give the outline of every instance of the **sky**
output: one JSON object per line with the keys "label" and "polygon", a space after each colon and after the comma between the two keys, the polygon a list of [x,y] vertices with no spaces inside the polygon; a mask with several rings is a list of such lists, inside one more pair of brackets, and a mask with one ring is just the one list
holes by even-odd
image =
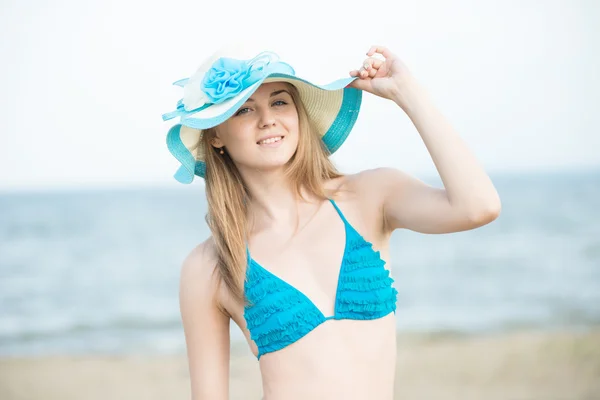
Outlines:
{"label": "sky", "polygon": [[[205,59],[224,45],[248,42],[263,44],[294,66],[298,75],[322,84],[347,76],[349,70],[358,68],[372,44],[384,45],[401,58],[488,171],[492,173],[600,167],[600,50],[600,1],[426,0],[363,2],[310,0],[299,2],[233,0],[225,2],[189,1],[152,2],[135,0],[43,1],[3,0],[0,6],[0,86],[0,190],[134,185],[174,187],[179,184],[171,177],[179,165],[166,149],[165,134],[174,121],[162,121],[161,114],[173,110],[182,90],[172,85],[173,81],[190,76]],[[406,114],[392,102],[365,93],[361,114],[350,137],[332,158],[343,173],[384,166],[398,168],[417,175],[435,174],[435,168],[419,135]]]}

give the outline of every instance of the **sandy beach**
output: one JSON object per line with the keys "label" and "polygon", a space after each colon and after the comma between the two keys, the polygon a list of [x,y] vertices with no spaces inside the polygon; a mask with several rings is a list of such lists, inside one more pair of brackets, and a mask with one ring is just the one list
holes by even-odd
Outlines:
{"label": "sandy beach", "polygon": [[[439,335],[399,336],[395,399],[421,399],[558,400],[585,400],[600,399],[600,328],[583,332],[521,332],[491,336]],[[36,399],[59,400],[84,399],[88,400],[125,399],[189,399],[189,379],[185,355],[173,356],[57,356],[38,358],[5,358],[0,360],[0,400],[23,400]],[[262,393],[258,365],[243,344],[235,344],[232,349],[231,380],[230,399],[259,399]]]}

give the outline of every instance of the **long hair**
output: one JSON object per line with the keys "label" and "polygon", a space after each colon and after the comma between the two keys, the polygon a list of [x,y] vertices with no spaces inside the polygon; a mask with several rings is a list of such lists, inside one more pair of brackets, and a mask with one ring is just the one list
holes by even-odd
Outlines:
{"label": "long hair", "polygon": [[[234,298],[239,301],[245,301],[243,287],[247,265],[247,255],[246,250],[248,234],[248,224],[247,205],[251,197],[237,168],[227,152],[222,155],[210,144],[216,133],[215,128],[204,130],[201,138],[205,153],[206,172],[205,177],[208,208],[206,220],[211,231],[218,255],[217,268],[220,278]],[[297,196],[302,197],[302,191],[324,200],[327,198],[324,187],[324,182],[341,176],[329,158],[329,152],[321,139],[314,131],[296,88],[289,83],[289,89],[299,117],[299,137],[297,149],[287,164],[285,173],[290,180]]]}

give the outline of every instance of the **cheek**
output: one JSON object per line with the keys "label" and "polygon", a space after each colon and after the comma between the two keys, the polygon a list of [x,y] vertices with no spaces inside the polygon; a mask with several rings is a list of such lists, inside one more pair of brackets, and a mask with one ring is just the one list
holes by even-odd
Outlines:
{"label": "cheek", "polygon": [[287,115],[283,118],[286,127],[289,132],[297,135],[299,132],[299,120],[298,116],[295,112]]}
{"label": "cheek", "polygon": [[233,126],[229,126],[227,131],[222,134],[221,137],[226,147],[232,150],[246,145],[245,143],[252,134],[248,127],[243,124],[237,124]]}

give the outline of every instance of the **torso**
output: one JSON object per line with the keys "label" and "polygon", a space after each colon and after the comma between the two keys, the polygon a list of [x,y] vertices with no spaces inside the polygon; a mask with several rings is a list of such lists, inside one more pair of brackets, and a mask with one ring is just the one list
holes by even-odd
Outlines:
{"label": "torso", "polygon": [[[328,320],[294,343],[280,350],[263,355],[259,362],[263,381],[264,399],[358,399],[389,400],[393,398],[393,390],[396,355],[396,327],[394,313],[372,320]],[[346,235],[344,223],[331,203],[327,200],[304,207],[300,220],[301,230],[291,239],[273,230],[264,229],[250,236],[249,249],[253,259],[266,269],[301,291],[325,315],[333,315],[340,265],[344,252]],[[381,210],[369,203],[368,193],[363,193],[352,183],[352,177],[342,177],[327,183],[325,187],[335,194],[335,202],[353,227],[381,253],[381,257],[389,267],[389,234],[383,231]],[[244,333],[252,351],[256,356],[259,350],[251,339],[244,317],[244,305],[233,301],[226,295],[221,299],[224,307]]]}

